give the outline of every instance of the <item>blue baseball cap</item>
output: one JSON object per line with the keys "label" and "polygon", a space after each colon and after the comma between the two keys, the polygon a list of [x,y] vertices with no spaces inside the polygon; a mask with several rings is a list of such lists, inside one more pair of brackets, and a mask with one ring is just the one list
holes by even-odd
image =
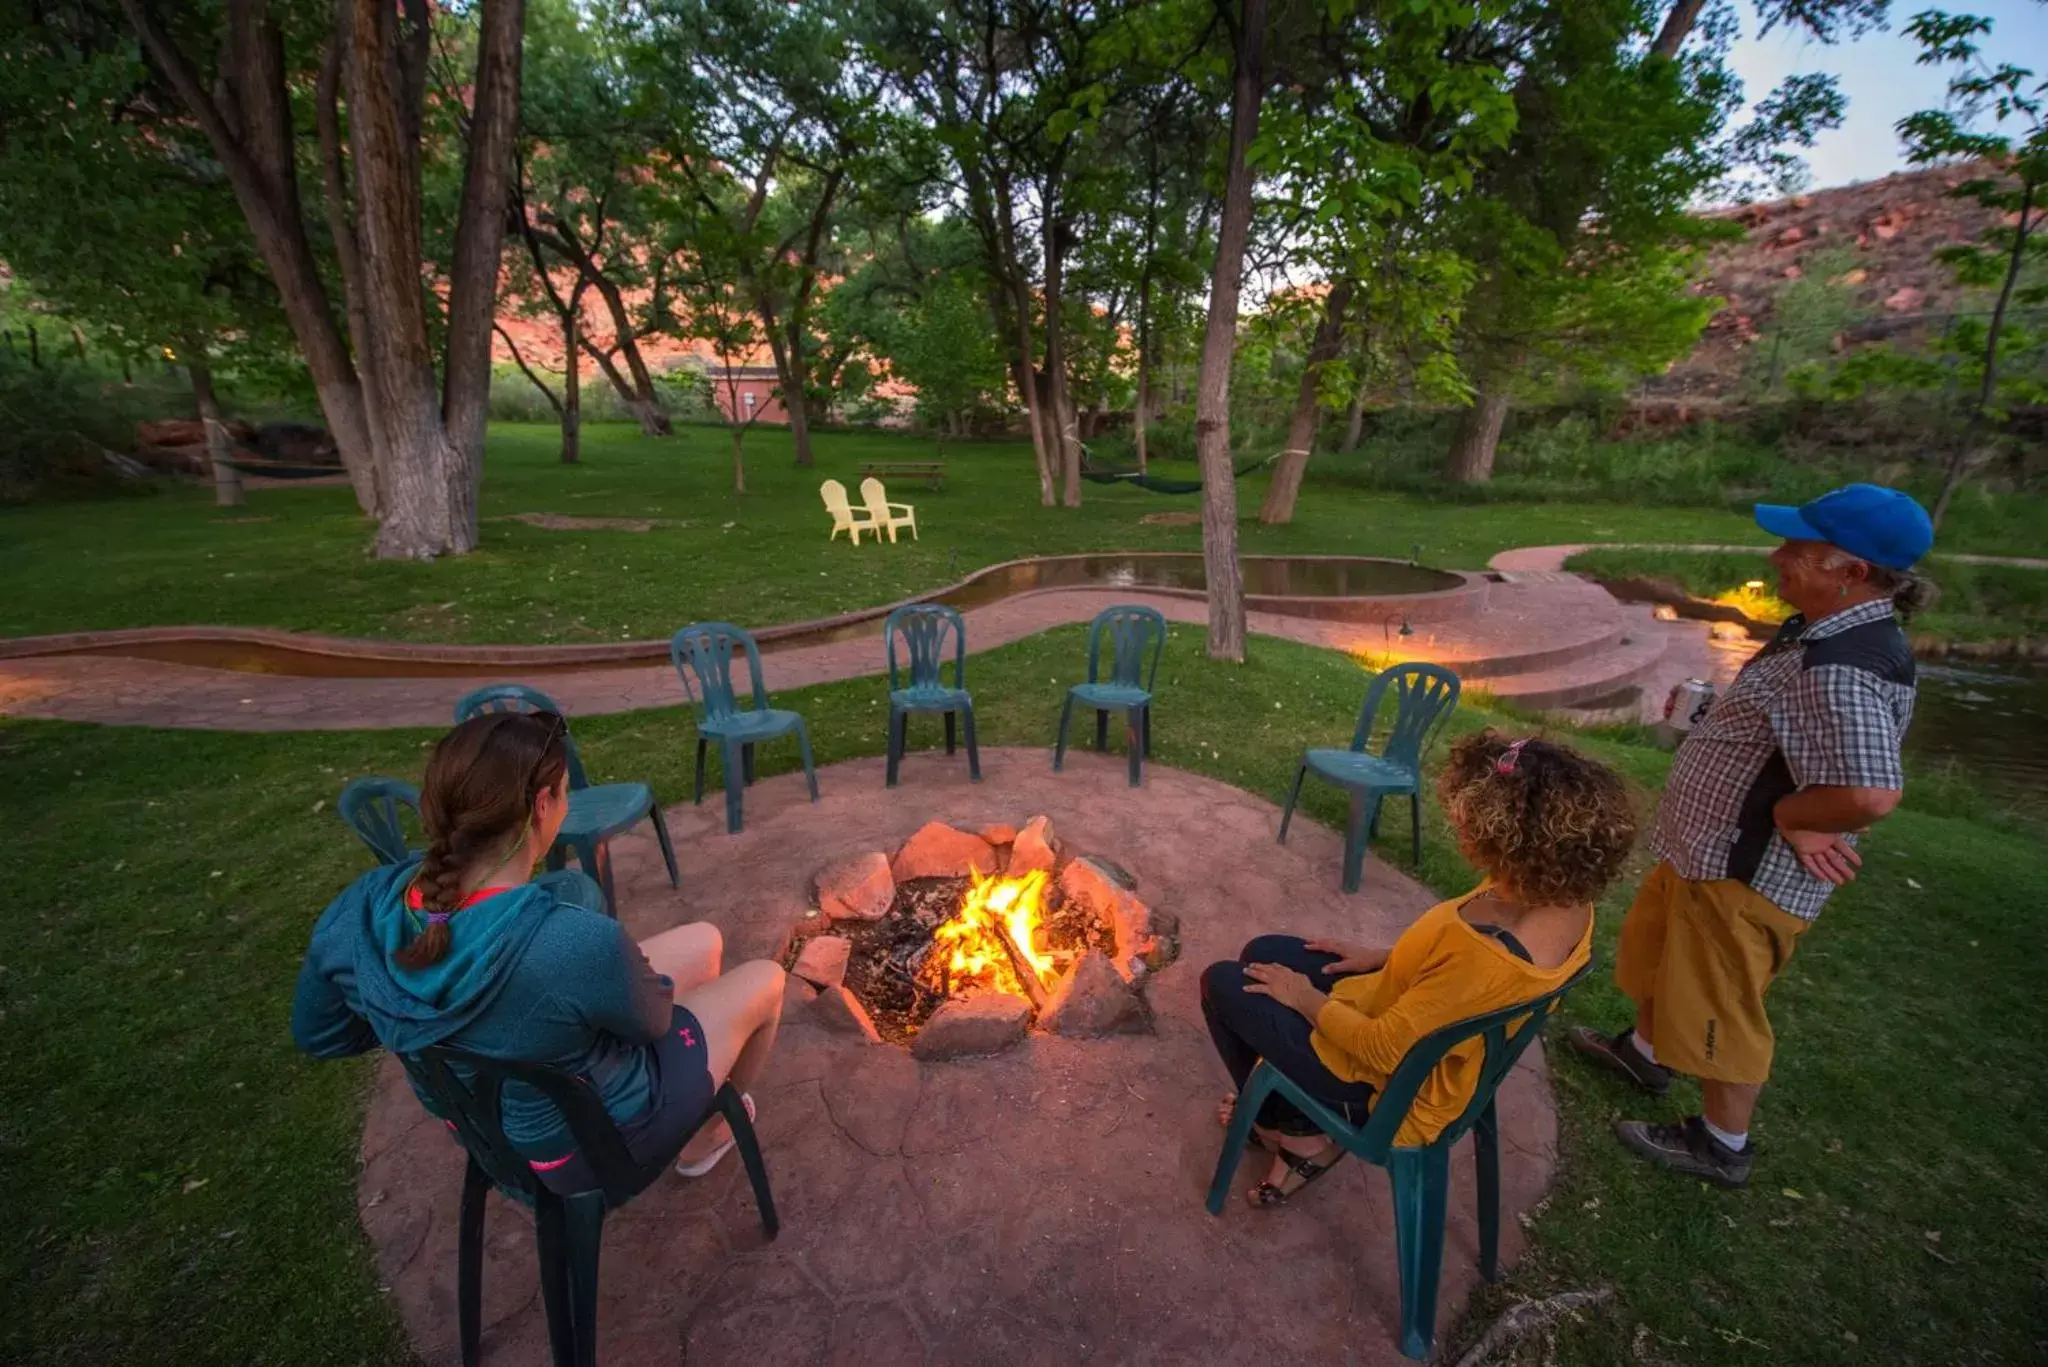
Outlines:
{"label": "blue baseball cap", "polygon": [[1899,571],[1909,570],[1932,547],[1934,526],[1927,512],[1914,498],[1900,491],[1863,482],[1841,487],[1799,507],[1757,504],[1754,519],[1763,530],[1786,540],[1822,541],[1868,562]]}

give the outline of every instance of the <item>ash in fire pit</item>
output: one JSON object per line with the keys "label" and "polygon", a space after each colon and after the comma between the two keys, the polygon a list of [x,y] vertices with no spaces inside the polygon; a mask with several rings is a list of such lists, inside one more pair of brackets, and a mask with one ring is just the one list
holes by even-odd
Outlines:
{"label": "ash in fire pit", "polygon": [[1177,923],[1137,898],[1132,877],[1109,861],[1067,854],[1042,815],[1021,829],[997,825],[973,833],[935,822],[919,830],[893,857],[876,852],[821,870],[814,882],[817,908],[800,924],[783,962],[819,994],[810,1008],[838,1028],[911,1047],[920,1057],[941,1058],[992,1052],[1018,1042],[1034,1027],[1073,1036],[1150,1029],[1143,988],[1148,976],[1175,958]]}

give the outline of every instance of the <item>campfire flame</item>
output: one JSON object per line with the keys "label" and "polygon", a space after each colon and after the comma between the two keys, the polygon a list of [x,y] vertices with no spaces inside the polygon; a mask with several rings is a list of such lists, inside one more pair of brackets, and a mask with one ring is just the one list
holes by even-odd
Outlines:
{"label": "campfire flame", "polygon": [[970,986],[1035,997],[1019,978],[1020,964],[1033,973],[1040,988],[1057,979],[1057,961],[1035,945],[1043,913],[1043,895],[1049,879],[1045,871],[1033,871],[1019,878],[985,876],[975,869],[958,913],[933,931],[934,952],[927,961],[927,975],[941,979],[937,985],[950,995]]}

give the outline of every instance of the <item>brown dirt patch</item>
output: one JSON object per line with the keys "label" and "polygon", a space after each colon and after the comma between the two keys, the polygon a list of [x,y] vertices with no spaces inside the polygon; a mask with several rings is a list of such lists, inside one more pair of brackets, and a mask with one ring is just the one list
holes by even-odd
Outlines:
{"label": "brown dirt patch", "polygon": [[686,521],[677,519],[577,516],[543,512],[525,512],[484,519],[488,521],[516,521],[542,530],[565,531],[613,530],[644,533],[658,528],[681,527],[689,525]]}

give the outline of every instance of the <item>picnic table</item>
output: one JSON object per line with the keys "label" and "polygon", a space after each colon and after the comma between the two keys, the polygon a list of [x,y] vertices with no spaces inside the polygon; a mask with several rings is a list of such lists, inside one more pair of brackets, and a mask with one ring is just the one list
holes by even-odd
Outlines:
{"label": "picnic table", "polygon": [[933,490],[943,489],[945,466],[944,460],[927,461],[878,461],[861,463],[858,473],[863,477],[921,479]]}

